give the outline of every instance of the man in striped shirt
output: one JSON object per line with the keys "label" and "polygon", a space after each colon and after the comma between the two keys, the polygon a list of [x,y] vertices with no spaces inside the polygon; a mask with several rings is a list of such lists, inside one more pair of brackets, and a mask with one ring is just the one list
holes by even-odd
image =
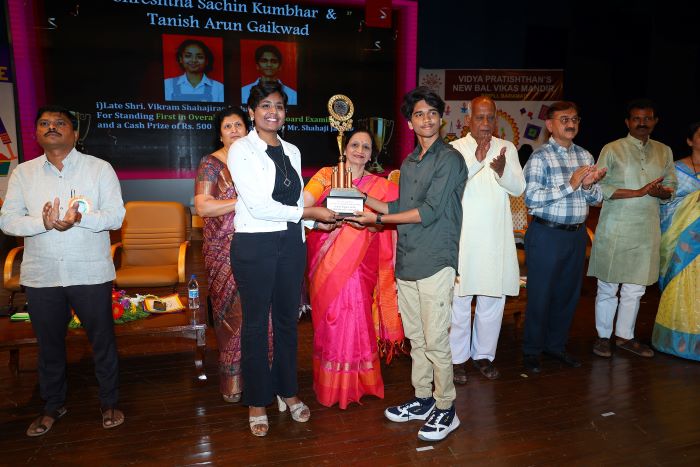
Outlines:
{"label": "man in striped shirt", "polygon": [[602,192],[597,183],[606,173],[596,168],[592,154],[572,142],[578,132],[580,120],[575,102],[553,102],[547,113],[546,127],[551,134],[550,140],[533,153],[524,169],[526,182],[525,199],[529,212],[534,217],[525,236],[526,257],[528,272],[527,303],[523,342],[524,364],[527,370],[537,374],[540,370],[540,354],[544,354],[572,367],[580,367],[580,362],[566,352],[565,348],[571,323],[579,298],[584,269],[586,234],[585,220],[588,214],[588,206],[602,202]]}

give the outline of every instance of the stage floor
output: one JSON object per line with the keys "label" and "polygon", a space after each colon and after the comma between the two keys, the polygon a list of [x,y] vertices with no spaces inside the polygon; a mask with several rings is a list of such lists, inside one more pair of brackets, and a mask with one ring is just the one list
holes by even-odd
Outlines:
{"label": "stage floor", "polygon": [[[29,438],[23,433],[43,406],[38,394],[35,350],[22,350],[19,378],[9,375],[7,351],[0,354],[0,452],[2,465],[189,465],[193,464],[238,465],[288,464],[301,465],[338,464],[389,465],[700,465],[700,364],[660,354],[649,360],[618,352],[611,360],[597,357],[590,352],[595,335],[593,314],[594,282],[587,278],[572,330],[569,350],[584,362],[580,369],[565,368],[555,361],[544,360],[541,375],[526,377],[521,367],[521,332],[509,317],[504,320],[496,362],[502,377],[490,382],[470,367],[468,384],[457,387],[457,411],[463,425],[443,442],[429,444],[415,437],[421,422],[394,424],[382,417],[384,408],[412,397],[409,356],[402,356],[383,368],[385,400],[369,397],[345,410],[321,407],[315,400],[311,386],[312,325],[308,317],[299,323],[299,376],[301,397],[312,409],[312,420],[303,425],[270,407],[270,434],[265,438],[256,438],[249,433],[246,407],[222,401],[218,389],[217,360],[214,335],[208,331],[207,382],[196,381],[190,342],[171,338],[133,339],[120,342],[121,368],[121,405],[127,416],[125,424],[114,430],[102,429],[96,385],[88,342],[70,344],[68,414],[44,437]],[[637,327],[640,340],[649,341],[659,293],[653,285],[643,300]],[[206,291],[197,241],[189,255],[188,272],[197,273]]]}

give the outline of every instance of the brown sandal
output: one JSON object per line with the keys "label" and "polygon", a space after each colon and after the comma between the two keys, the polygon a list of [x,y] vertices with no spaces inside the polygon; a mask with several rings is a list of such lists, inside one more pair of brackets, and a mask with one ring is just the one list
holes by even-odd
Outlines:
{"label": "brown sandal", "polygon": [[474,366],[480,371],[482,375],[488,379],[493,380],[499,378],[500,373],[490,360],[486,359],[481,359],[479,360],[473,360]]}
{"label": "brown sandal", "polygon": [[114,408],[109,408],[101,411],[102,417],[102,424],[103,428],[108,429],[114,428],[120,425],[125,421],[125,417],[122,411],[118,409]]}
{"label": "brown sandal", "polygon": [[453,364],[453,382],[456,384],[462,385],[466,384],[468,380],[464,363],[459,364]]}
{"label": "brown sandal", "polygon": [[43,412],[36,418],[34,420],[26,431],[26,435],[30,437],[36,437],[41,436],[49,432],[54,424],[67,413],[66,407],[62,407],[50,413]]}

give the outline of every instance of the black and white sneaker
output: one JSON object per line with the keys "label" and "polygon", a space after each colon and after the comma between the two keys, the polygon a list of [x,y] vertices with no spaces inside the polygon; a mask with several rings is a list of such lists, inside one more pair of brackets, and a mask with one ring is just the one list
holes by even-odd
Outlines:
{"label": "black and white sneaker", "polygon": [[427,421],[419,431],[418,434],[418,438],[424,441],[439,441],[445,438],[453,431],[461,425],[456,413],[454,405],[448,410],[434,409]]}
{"label": "black and white sneaker", "polygon": [[435,401],[433,397],[423,398],[416,398],[404,404],[387,408],[384,413],[388,419],[394,422],[405,422],[411,420],[426,420],[435,406]]}

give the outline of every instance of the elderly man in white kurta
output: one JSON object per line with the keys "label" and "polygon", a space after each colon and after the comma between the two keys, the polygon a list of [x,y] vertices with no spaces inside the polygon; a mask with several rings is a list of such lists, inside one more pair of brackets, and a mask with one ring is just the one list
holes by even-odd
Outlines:
{"label": "elderly man in white kurta", "polygon": [[[493,363],[500,331],[506,295],[517,296],[519,292],[519,269],[515,246],[509,196],[520,196],[525,188],[525,181],[515,146],[510,142],[492,136],[496,126],[496,106],[491,98],[479,97],[472,100],[468,135],[451,143],[464,157],[469,170],[469,177],[462,199],[463,215],[459,254],[459,278],[455,288],[450,336],[455,383],[466,384],[466,372],[463,364],[471,358],[484,377],[495,379],[500,375]],[[471,321],[471,302],[476,295],[476,309],[473,327]]]}

